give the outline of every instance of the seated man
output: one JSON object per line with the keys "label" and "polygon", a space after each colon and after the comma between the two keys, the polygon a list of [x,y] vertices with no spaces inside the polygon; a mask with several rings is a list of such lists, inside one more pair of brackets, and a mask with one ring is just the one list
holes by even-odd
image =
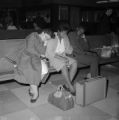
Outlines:
{"label": "seated man", "polygon": [[46,56],[49,60],[50,61],[50,65],[54,67],[57,71],[61,71],[64,76],[67,83],[65,87],[69,89],[71,93],[75,94],[75,89],[73,85],[72,86],[72,81],[77,71],[77,61],[74,59],[67,56],[66,54],[72,54],[73,49],[70,44],[69,41],[67,34],[67,30],[63,27],[59,29],[58,32],[55,33],[55,38],[48,41],[47,46],[46,52]]}
{"label": "seated man", "polygon": [[78,62],[80,64],[89,65],[90,67],[90,73],[92,74],[88,74],[87,78],[88,76],[88,78],[98,76],[98,59],[97,55],[93,52],[89,51],[89,48],[87,40],[84,33],[84,28],[82,27],[80,27],[75,30],[77,31],[69,32],[68,36],[71,44],[72,45],[74,50],[73,53],[74,57]]}

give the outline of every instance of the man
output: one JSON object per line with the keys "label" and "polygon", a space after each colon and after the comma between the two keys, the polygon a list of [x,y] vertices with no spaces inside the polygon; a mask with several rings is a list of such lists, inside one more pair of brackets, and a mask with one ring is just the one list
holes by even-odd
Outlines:
{"label": "man", "polygon": [[90,75],[89,73],[87,77],[89,77],[87,78],[94,77],[98,76],[98,58],[96,54],[90,51],[89,52],[89,48],[87,40],[84,33],[84,28],[82,27],[80,27],[75,30],[77,31],[69,32],[68,36],[71,44],[72,45],[74,50],[73,53],[74,57],[78,62],[80,64],[89,65],[90,67]]}

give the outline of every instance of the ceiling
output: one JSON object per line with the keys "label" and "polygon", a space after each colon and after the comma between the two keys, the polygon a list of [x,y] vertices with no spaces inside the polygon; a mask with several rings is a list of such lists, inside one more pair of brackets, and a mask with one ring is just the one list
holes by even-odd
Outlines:
{"label": "ceiling", "polygon": [[20,7],[24,6],[27,7],[31,6],[29,7],[34,6],[38,6],[43,4],[47,4],[51,3],[52,5],[52,3],[57,4],[64,4],[73,5],[88,6],[98,7],[103,6],[117,6],[117,7],[119,6],[119,2],[117,3],[110,3],[102,4],[98,4],[95,2],[99,0],[0,0],[0,8],[3,8],[8,7],[6,8],[15,7]]}

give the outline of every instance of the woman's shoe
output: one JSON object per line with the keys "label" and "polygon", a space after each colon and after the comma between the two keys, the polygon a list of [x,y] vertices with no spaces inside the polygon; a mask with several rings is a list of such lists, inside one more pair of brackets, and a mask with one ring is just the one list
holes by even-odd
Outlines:
{"label": "woman's shoe", "polygon": [[70,90],[71,95],[76,96],[76,92],[71,92]]}
{"label": "woman's shoe", "polygon": [[35,103],[37,100],[39,96],[38,94],[34,99],[34,93],[30,101],[31,103]]}
{"label": "woman's shoe", "polygon": [[75,96],[76,94],[76,92],[71,90],[70,88],[65,85],[63,85],[63,88],[67,91],[71,93],[71,95]]}
{"label": "woman's shoe", "polygon": [[32,103],[35,103],[37,101],[38,97],[34,99],[33,98],[29,101]]}
{"label": "woman's shoe", "polygon": [[31,101],[31,103],[35,103],[37,100],[39,96],[38,87],[33,85],[32,86],[29,90],[29,94],[31,97],[30,103]]}
{"label": "woman's shoe", "polygon": [[70,88],[65,85],[63,85],[63,87],[66,91],[70,92]]}
{"label": "woman's shoe", "polygon": [[32,98],[33,94],[30,89],[30,87],[28,91],[30,96],[31,96]]}

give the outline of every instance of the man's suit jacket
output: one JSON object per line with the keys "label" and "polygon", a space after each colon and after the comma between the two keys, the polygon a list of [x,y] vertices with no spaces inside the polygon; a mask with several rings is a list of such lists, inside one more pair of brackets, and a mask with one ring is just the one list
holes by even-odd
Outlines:
{"label": "man's suit jacket", "polygon": [[71,44],[73,46],[74,52],[80,54],[84,53],[84,51],[88,51],[89,49],[88,42],[85,42],[83,38],[82,38],[78,35],[77,35],[76,31],[72,31],[74,32],[69,32],[68,36]]}

